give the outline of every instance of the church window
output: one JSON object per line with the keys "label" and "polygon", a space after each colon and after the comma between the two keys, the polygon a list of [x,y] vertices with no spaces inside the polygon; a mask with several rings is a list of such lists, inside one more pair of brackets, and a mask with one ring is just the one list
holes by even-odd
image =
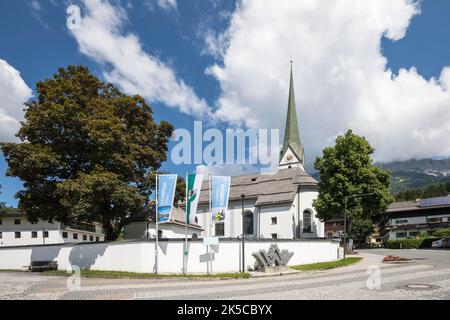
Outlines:
{"label": "church window", "polygon": [[307,210],[306,209],[303,213],[303,232],[310,233],[308,232],[312,232],[312,216],[311,211]]}
{"label": "church window", "polygon": [[218,236],[223,236],[225,235],[224,228],[224,223],[216,223],[215,226],[215,235]]}
{"label": "church window", "polygon": [[254,232],[254,219],[253,212],[249,211],[245,211],[247,212],[244,212],[244,218],[243,216],[244,221],[243,222],[244,234],[247,235],[252,235]]}

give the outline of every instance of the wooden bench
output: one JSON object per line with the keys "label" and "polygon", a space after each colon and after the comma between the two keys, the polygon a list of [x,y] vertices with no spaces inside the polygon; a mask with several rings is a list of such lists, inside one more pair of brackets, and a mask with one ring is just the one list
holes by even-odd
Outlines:
{"label": "wooden bench", "polygon": [[29,271],[33,272],[52,271],[57,271],[58,269],[58,263],[55,261],[33,261],[30,263],[29,270]]}

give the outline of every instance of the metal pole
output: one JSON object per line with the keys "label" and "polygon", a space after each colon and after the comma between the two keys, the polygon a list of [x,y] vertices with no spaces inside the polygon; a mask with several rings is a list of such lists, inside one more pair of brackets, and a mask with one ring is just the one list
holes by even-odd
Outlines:
{"label": "metal pole", "polygon": [[344,201],[344,236],[344,252],[343,257],[345,260],[346,256],[346,240],[347,234],[346,236],[347,228],[347,204],[348,198],[349,197],[345,196]]}
{"label": "metal pole", "polygon": [[241,195],[242,209],[242,273],[245,273],[245,231],[244,226],[245,228],[244,210],[244,204],[245,194]]}
{"label": "metal pole", "polygon": [[[211,173],[209,173],[209,210],[210,214],[209,214],[211,221],[211,222],[209,225],[208,232],[208,236],[211,237],[212,233],[211,227],[213,223],[212,210],[212,196],[211,177]],[[209,243],[207,247],[206,246],[206,250],[208,257],[207,265],[208,267],[208,275],[211,274],[210,263],[211,257],[209,256],[210,252],[210,248]]]}
{"label": "metal pole", "polygon": [[155,215],[155,229],[156,233],[155,248],[155,274],[158,274],[158,255],[159,235],[159,228],[158,224],[159,220],[158,209],[158,173],[156,176],[156,183],[155,202],[155,210],[156,208]]}
{"label": "metal pole", "polygon": [[183,253],[183,263],[184,261],[183,269],[183,273],[186,274],[187,272],[187,266],[188,246],[188,225],[190,216],[189,218],[188,215],[188,181],[189,177],[188,173],[186,173],[186,177],[185,184],[186,188],[185,189],[186,200],[185,201],[186,205],[185,210],[186,208],[186,217],[185,236],[185,249]]}

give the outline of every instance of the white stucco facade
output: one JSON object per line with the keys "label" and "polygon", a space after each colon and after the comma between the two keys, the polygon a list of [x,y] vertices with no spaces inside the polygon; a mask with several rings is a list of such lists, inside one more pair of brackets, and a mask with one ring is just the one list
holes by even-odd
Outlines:
{"label": "white stucco facade", "polygon": [[104,236],[100,225],[96,225],[94,230],[92,232],[75,228],[66,227],[59,223],[51,223],[43,221],[33,224],[28,221],[25,216],[5,216],[0,219],[0,247],[17,246],[37,245],[86,242],[95,242],[104,241]]}
{"label": "white stucco facade", "polygon": [[[0,270],[26,270],[31,261],[57,261],[58,269],[62,271],[72,270],[76,266],[83,270],[118,271],[144,273],[155,273],[155,240],[145,240],[105,243],[81,244],[68,244],[58,245],[0,248]],[[207,247],[199,240],[189,240],[188,247],[187,272],[195,274],[206,274],[209,263],[211,273],[240,272],[242,263],[242,243],[238,240],[221,240],[218,245],[211,246],[209,253]],[[301,241],[296,240],[282,241],[260,241],[250,240],[245,243],[245,260],[246,272],[254,267],[255,259],[252,254],[260,250],[268,250],[272,244],[277,244],[281,250],[288,250],[294,254],[289,262],[289,266],[337,260],[341,258],[338,243],[323,240],[317,241],[313,240]],[[183,256],[186,243],[182,240],[166,240],[158,242],[158,273],[179,274],[183,272]]]}
{"label": "white stucco facade", "polygon": [[[156,238],[156,228],[154,223],[140,222],[135,222],[125,226],[124,231],[124,239],[152,239]],[[185,238],[186,230],[184,226],[176,224],[170,223],[162,223],[158,225],[158,229],[160,234],[160,238],[167,239],[180,239]],[[202,230],[198,228],[194,228],[189,226],[187,230],[187,234],[188,238],[198,238],[201,236]]]}
{"label": "white stucco facade", "polygon": [[386,226],[389,227],[394,227],[388,232],[387,237],[390,240],[395,240],[409,238],[414,238],[422,232],[428,232],[430,228],[417,228],[415,229],[410,227],[406,228],[407,226],[414,225],[424,225],[432,223],[441,222],[450,222],[450,214],[446,214],[429,216],[425,214],[421,216],[399,217],[390,219]]}
{"label": "white stucco facade", "polygon": [[[319,195],[315,187],[299,187],[299,191],[292,203],[286,203],[271,205],[267,205],[255,206],[255,200],[248,200],[244,201],[244,212],[253,216],[253,222],[252,233],[247,234],[248,237],[270,239],[270,238],[285,239],[324,238],[324,223],[319,220],[316,216],[316,212],[313,206],[313,200]],[[205,231],[200,235],[204,236],[211,235],[226,238],[238,238],[242,233],[243,224],[242,213],[242,205],[241,201],[232,201],[229,203],[228,214],[225,220],[224,229],[224,234],[220,235],[216,233],[215,226],[211,224],[212,219],[208,207],[200,206],[198,212],[198,219],[199,223]],[[311,229],[305,228],[305,212],[311,213]]]}

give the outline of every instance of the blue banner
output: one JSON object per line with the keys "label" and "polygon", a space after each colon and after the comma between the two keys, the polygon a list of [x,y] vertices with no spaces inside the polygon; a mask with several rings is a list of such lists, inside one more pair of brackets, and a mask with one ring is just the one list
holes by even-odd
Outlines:
{"label": "blue banner", "polygon": [[163,222],[170,221],[171,217],[171,212],[172,212],[175,193],[177,180],[177,175],[158,175],[158,181],[157,204],[158,211],[157,214],[157,222]]}
{"label": "blue banner", "polygon": [[211,203],[212,211],[212,219],[213,223],[223,223],[225,220],[228,207],[229,195],[230,190],[231,178],[230,177],[212,176],[211,179],[211,197],[212,205]]}

